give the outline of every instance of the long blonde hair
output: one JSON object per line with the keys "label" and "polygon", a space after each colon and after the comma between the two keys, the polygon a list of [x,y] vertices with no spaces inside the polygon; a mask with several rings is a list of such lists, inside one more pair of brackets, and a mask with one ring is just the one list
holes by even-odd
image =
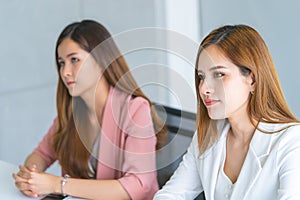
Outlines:
{"label": "long blonde hair", "polygon": [[[210,32],[201,43],[196,60],[195,75],[195,84],[198,104],[197,105],[197,117],[196,122],[198,134],[198,142],[199,148],[202,153],[212,144],[215,142],[218,136],[217,129],[217,121],[209,119],[208,112],[200,97],[199,88],[200,81],[197,75],[197,65],[200,55],[204,49],[213,44],[215,46],[234,64],[239,67],[241,74],[245,75],[252,72],[254,80],[256,84],[256,88],[254,93],[251,97],[248,104],[248,114],[252,124],[256,127],[258,122],[273,123],[284,123],[299,122],[290,110],[285,100],[274,64],[268,49],[264,41],[258,32],[252,28],[246,25],[225,25]],[[259,130],[265,133],[275,133],[263,130]],[[279,133],[280,130],[274,131]]]}
{"label": "long blonde hair", "polygon": [[[166,130],[157,114],[155,109],[151,102],[144,94],[135,81],[124,58],[121,54],[117,46],[112,39],[110,34],[105,27],[97,22],[90,20],[83,20],[83,21],[70,24],[62,31],[57,40],[55,53],[57,69],[59,74],[58,51],[57,52],[58,47],[64,39],[69,38],[78,44],[81,48],[90,53],[101,67],[106,66],[104,70],[103,75],[110,85],[118,89],[135,97],[141,97],[147,100],[151,107],[151,113],[157,140],[157,148],[160,148],[164,143],[166,136]],[[78,97],[72,98],[59,75],[57,91],[57,102],[58,124],[58,129],[53,138],[53,146],[60,164],[65,171],[72,177],[85,178],[89,178],[90,170],[88,165],[90,153],[83,143],[75,126],[74,117],[75,110],[74,112],[73,104],[79,101],[83,101]],[[106,40],[107,42],[99,48],[97,46]],[[99,50],[94,51],[95,48]]]}

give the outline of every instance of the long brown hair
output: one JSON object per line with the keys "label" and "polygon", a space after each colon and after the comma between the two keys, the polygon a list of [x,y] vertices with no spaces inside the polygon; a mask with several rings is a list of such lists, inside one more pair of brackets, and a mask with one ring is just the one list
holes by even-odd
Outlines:
{"label": "long brown hair", "polygon": [[[248,115],[251,122],[257,128],[257,122],[274,123],[284,123],[299,122],[290,110],[285,100],[274,64],[268,49],[264,41],[258,32],[252,28],[246,25],[225,25],[210,32],[201,43],[196,60],[195,75],[195,84],[198,104],[197,105],[197,117],[196,121],[198,134],[198,143],[200,152],[203,153],[209,146],[215,142],[218,136],[217,129],[217,120],[211,120],[209,116],[206,108],[200,97],[199,88],[200,80],[197,75],[197,67],[200,54],[206,48],[211,45],[215,46],[234,64],[238,66],[242,75],[248,75],[251,73],[256,84],[256,88],[254,94],[250,98],[248,105]],[[275,133],[264,130],[259,130],[265,133]],[[283,130],[283,129],[274,131],[277,132]],[[289,127],[288,125],[284,129]]]}
{"label": "long brown hair", "polygon": [[[69,38],[78,44],[81,48],[90,53],[101,67],[106,66],[104,70],[103,75],[109,84],[114,87],[135,97],[141,97],[147,100],[151,107],[151,114],[157,139],[157,143],[156,147],[159,148],[163,145],[166,135],[166,130],[157,114],[155,109],[151,102],[144,94],[135,81],[124,58],[106,28],[97,22],[90,20],[83,20],[83,21],[70,24],[62,31],[58,38],[56,45],[55,56],[58,73],[59,74],[58,51],[57,52],[58,47],[64,39]],[[57,155],[57,158],[63,169],[72,177],[85,178],[89,178],[90,170],[88,165],[90,153],[82,141],[75,126],[73,104],[76,101],[81,101],[79,97],[72,98],[59,75],[57,90],[57,100],[58,126],[57,131],[53,138],[53,146]]]}

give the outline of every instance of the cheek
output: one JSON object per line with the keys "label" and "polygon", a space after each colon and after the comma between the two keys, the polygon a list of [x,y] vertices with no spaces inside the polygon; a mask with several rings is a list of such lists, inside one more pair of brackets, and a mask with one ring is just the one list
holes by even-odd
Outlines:
{"label": "cheek", "polygon": [[77,68],[74,68],[72,72],[73,76],[73,77],[78,78],[78,77],[81,73],[80,67],[75,67]]}
{"label": "cheek", "polygon": [[226,90],[225,96],[225,100],[226,108],[227,112],[230,112],[230,110],[234,110],[246,104],[249,98],[249,92],[248,94],[247,89],[248,88],[244,87],[240,82],[238,86],[238,84],[231,87],[231,89]]}
{"label": "cheek", "polygon": [[226,89],[229,87],[226,85],[221,81],[218,82],[216,82],[216,84],[214,86],[215,92],[216,94],[219,99],[224,99],[226,96],[229,91],[230,93],[230,90]]}

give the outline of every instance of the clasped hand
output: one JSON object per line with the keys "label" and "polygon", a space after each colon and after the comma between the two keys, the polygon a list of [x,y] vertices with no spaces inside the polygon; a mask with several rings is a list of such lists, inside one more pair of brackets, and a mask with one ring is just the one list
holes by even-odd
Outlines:
{"label": "clasped hand", "polygon": [[56,193],[60,192],[59,189],[61,178],[47,173],[41,172],[37,172],[36,167],[34,164],[32,167],[28,167],[20,165],[19,168],[19,172],[12,175],[15,180],[15,184],[18,189],[23,193],[28,196],[33,197],[37,197],[41,195],[52,193]]}

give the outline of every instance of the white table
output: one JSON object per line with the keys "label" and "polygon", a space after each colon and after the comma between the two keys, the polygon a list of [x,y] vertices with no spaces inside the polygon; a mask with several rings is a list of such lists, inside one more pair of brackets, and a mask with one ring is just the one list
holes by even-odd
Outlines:
{"label": "white table", "polygon": [[12,174],[18,172],[18,166],[16,166],[6,162],[0,160],[0,199],[10,200],[29,200],[38,199],[36,198],[31,198],[24,195],[15,187],[14,180],[12,176]]}
{"label": "white table", "polygon": [[[16,166],[6,162],[0,160],[0,200],[37,200],[41,198],[36,198],[28,197],[24,195],[15,187],[14,180],[12,176],[12,174],[18,172],[18,166]],[[74,200],[79,198],[69,197],[66,199],[71,200],[71,199]]]}

